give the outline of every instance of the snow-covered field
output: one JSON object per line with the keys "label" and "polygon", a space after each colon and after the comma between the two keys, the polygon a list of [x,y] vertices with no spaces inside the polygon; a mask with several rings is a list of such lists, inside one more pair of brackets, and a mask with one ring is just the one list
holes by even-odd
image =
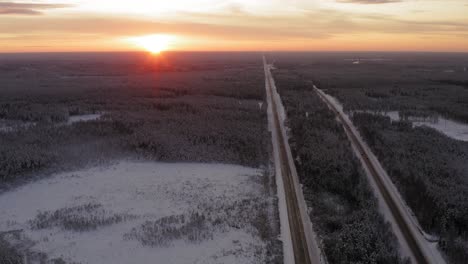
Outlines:
{"label": "snow-covered field", "polygon": [[258,230],[267,224],[261,220],[270,198],[263,190],[263,170],[233,165],[184,163],[163,163],[122,161],[112,165],[59,174],[15,189],[0,195],[0,236],[29,254],[29,258],[37,258],[39,253],[45,253],[49,259],[60,258],[70,263],[98,263],[102,264],[153,263],[263,263],[267,257],[266,244]]}
{"label": "snow-covered field", "polygon": [[[424,119],[410,116],[405,118],[412,122],[413,126],[426,126],[432,128],[445,135],[453,139],[463,141],[468,141],[468,124],[463,123],[448,119],[441,116],[434,118],[428,118]],[[365,112],[374,114],[378,114],[388,116],[393,121],[399,121],[402,119],[398,111],[381,112],[363,111],[355,111],[358,112]]]}

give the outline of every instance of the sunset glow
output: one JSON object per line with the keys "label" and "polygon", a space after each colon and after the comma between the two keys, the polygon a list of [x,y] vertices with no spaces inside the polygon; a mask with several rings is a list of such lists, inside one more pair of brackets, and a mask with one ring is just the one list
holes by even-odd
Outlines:
{"label": "sunset glow", "polygon": [[171,45],[174,41],[174,37],[169,35],[146,35],[148,36],[135,37],[127,39],[132,43],[141,48],[152,53],[156,54],[166,50],[170,49]]}
{"label": "sunset glow", "polygon": [[[464,0],[301,0],[290,1],[274,0],[257,1],[237,0],[208,0],[192,1],[184,0],[162,1],[138,0],[133,1],[123,0],[110,1],[104,0],[30,0],[0,1],[0,52],[85,51],[112,51],[145,50],[156,52],[163,50],[207,51],[214,50],[238,51],[249,50],[292,50],[331,51],[344,50],[405,51],[468,51],[468,3]],[[177,37],[177,43],[173,43],[165,37],[146,37],[156,35]],[[120,41],[133,37],[135,41]]]}

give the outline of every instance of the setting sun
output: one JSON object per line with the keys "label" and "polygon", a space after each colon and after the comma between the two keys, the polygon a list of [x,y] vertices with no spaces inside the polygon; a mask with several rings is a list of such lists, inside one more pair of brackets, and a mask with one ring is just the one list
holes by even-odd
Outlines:
{"label": "setting sun", "polygon": [[150,35],[138,37],[134,37],[127,39],[135,45],[148,51],[156,54],[169,49],[174,40],[174,36],[169,35],[158,34],[154,35]]}

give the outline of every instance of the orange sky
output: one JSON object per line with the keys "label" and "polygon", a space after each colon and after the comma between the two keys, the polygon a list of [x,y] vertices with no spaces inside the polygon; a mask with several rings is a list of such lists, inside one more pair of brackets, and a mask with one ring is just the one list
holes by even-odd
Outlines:
{"label": "orange sky", "polygon": [[[226,51],[249,50],[319,50],[426,51],[468,51],[468,1],[464,0],[271,0],[84,0],[30,0],[0,1],[0,52],[73,51],[112,51],[141,50],[151,44],[173,50],[203,51],[208,50]],[[152,39],[146,46],[133,40]],[[153,42],[171,40],[163,45]]]}

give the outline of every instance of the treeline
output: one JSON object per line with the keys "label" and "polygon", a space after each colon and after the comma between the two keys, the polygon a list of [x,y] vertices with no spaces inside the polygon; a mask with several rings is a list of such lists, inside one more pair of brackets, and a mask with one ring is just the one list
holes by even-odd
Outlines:
{"label": "treeline", "polygon": [[0,105],[0,119],[14,120],[18,120],[28,122],[66,122],[69,117],[69,113],[65,107],[60,105],[53,105],[53,106],[41,104],[15,103],[4,103]]}
{"label": "treeline", "polygon": [[[344,104],[345,110],[406,111],[425,111],[429,114],[435,112],[449,118],[468,123],[468,75],[462,70],[468,63],[467,56],[452,56],[447,54],[349,54],[329,53],[331,54],[316,54],[297,56],[279,56],[278,68],[290,70],[305,80],[312,81],[319,87],[340,100]],[[357,56],[362,56],[360,65],[353,65],[350,59]],[[374,56],[378,58],[384,58],[389,60],[363,60]],[[447,70],[454,70],[448,73]]]}
{"label": "treeline", "polygon": [[324,241],[322,246],[329,263],[406,263],[410,260],[401,259],[398,250],[398,245],[389,225],[378,212],[377,201],[372,192],[358,160],[354,155],[343,129],[335,119],[334,115],[317,96],[310,85],[296,75],[286,70],[279,70],[274,72],[274,76],[289,117],[287,123],[291,133],[290,142],[306,200],[311,210],[310,217],[319,236]]}
{"label": "treeline", "polygon": [[362,113],[354,115],[353,120],[360,130],[361,134],[382,163],[407,203],[412,209],[423,228],[428,232],[440,236],[439,246],[447,255],[451,263],[463,264],[468,260],[468,166],[466,162],[468,157],[468,143],[459,141],[453,140],[429,128],[421,127],[413,128],[410,123],[402,122],[393,122],[387,117]]}

